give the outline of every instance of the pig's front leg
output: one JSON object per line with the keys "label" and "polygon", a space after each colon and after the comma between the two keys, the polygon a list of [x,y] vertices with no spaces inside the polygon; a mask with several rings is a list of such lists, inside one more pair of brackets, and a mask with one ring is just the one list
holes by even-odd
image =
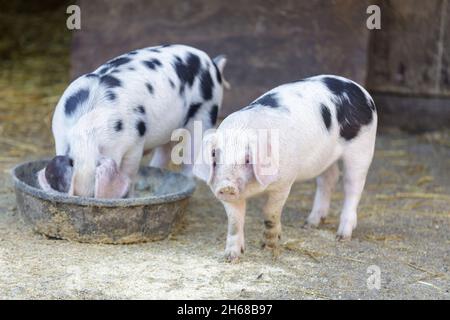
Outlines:
{"label": "pig's front leg", "polygon": [[171,158],[171,144],[170,142],[168,143],[160,146],[156,148],[155,149],[154,153],[150,162],[150,166],[158,168],[165,168],[170,162]]}
{"label": "pig's front leg", "polygon": [[244,242],[244,225],[246,206],[246,200],[240,200],[236,202],[222,202],[225,208],[228,218],[228,230],[226,243],[225,256],[226,260],[230,262],[236,262],[244,251],[245,247]]}
{"label": "pig's front leg", "polygon": [[131,182],[128,193],[128,198],[131,198],[135,196],[136,184],[138,177],[139,165],[143,155],[143,145],[142,143],[135,146],[128,151],[123,157],[120,169],[125,174],[130,178]]}
{"label": "pig's front leg", "polygon": [[279,240],[281,237],[281,216],[282,210],[287,199],[290,191],[290,185],[289,187],[274,191],[269,191],[267,201],[263,209],[264,220],[264,224],[265,228],[263,235],[263,248],[271,250],[275,253],[277,253]]}

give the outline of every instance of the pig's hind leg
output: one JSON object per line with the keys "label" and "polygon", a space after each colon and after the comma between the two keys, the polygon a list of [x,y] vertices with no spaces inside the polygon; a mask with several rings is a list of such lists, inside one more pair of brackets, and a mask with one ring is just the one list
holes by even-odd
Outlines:
{"label": "pig's hind leg", "polygon": [[368,170],[372,161],[373,151],[373,142],[362,141],[367,139],[362,139],[360,142],[350,146],[343,154],[344,173],[343,177],[344,183],[344,202],[340,218],[340,222],[337,233],[336,240],[350,240],[353,231],[357,224],[357,209],[364,187]]}
{"label": "pig's hind leg", "polygon": [[317,227],[327,216],[329,211],[332,193],[334,189],[339,178],[339,168],[337,162],[335,162],[329,167],[316,179],[317,187],[314,199],[313,207],[311,212],[308,217],[305,226],[308,227]]}

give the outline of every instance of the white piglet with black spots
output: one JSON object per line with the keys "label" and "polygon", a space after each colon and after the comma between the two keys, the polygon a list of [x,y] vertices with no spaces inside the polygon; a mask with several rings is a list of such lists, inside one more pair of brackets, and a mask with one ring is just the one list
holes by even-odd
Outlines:
{"label": "white piglet with black spots", "polygon": [[[214,127],[222,101],[224,80],[222,74],[226,60],[222,55],[212,60],[205,52],[183,45],[165,45],[132,51],[109,61],[91,73],[82,76],[73,81],[65,91],[56,107],[53,118],[52,127],[56,149],[56,157],[37,176],[42,187],[79,196],[103,198],[120,198],[132,193],[134,183],[143,154],[154,150],[151,166],[164,167],[170,160],[170,141],[172,132],[180,127],[193,131],[193,120],[201,121],[204,130]],[[192,167],[187,164],[183,169],[186,174],[191,174]]]}
{"label": "white piglet with black spots", "polygon": [[317,187],[312,210],[307,219],[307,226],[317,226],[328,214],[332,191],[339,177],[338,160],[342,160],[345,197],[337,233],[337,239],[350,239],[357,222],[357,209],[374,152],[377,124],[377,115],[375,105],[367,91],[353,81],[338,76],[322,75],[279,86],[268,92],[244,108],[228,116],[220,125],[216,132],[205,136],[203,140],[203,159],[197,160],[194,169],[194,174],[207,182],[215,196],[223,203],[228,217],[228,231],[225,254],[228,260],[236,260],[244,250],[244,220],[246,208],[246,199],[263,192],[268,196],[263,211],[265,228],[264,235],[264,248],[276,249],[281,233],[280,215],[294,182],[317,177]]}

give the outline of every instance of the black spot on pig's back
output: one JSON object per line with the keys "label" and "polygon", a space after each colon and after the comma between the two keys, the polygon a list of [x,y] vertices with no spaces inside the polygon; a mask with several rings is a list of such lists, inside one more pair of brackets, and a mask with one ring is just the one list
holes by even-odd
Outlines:
{"label": "black spot on pig's back", "polygon": [[330,111],[326,105],[322,104],[320,105],[321,109],[321,113],[323,121],[327,130],[329,131],[331,126],[331,115]]}
{"label": "black spot on pig's back", "polygon": [[209,114],[210,116],[211,125],[213,125],[214,126],[217,122],[218,113],[219,109],[218,105],[213,105],[211,109]]}
{"label": "black spot on pig's back", "polygon": [[107,88],[111,88],[120,87],[122,86],[122,82],[117,78],[113,76],[109,75],[105,75],[100,78],[100,84],[106,87]]}
{"label": "black spot on pig's back", "polygon": [[141,115],[145,115],[146,111],[145,112],[145,107],[143,105],[139,105],[134,109],[135,111],[136,112]]}
{"label": "black spot on pig's back", "polygon": [[185,61],[177,56],[175,58],[172,64],[179,79],[181,87],[183,87],[186,85],[192,86],[193,83],[200,71],[201,62],[199,57],[193,53],[188,53],[186,57]]}
{"label": "black spot on pig's back", "polygon": [[195,116],[200,108],[201,108],[202,104],[200,103],[194,103],[189,106],[188,110],[184,124],[185,126],[189,121],[189,120]]}
{"label": "black spot on pig's back", "polygon": [[152,94],[154,93],[154,88],[150,83],[146,83],[146,87],[149,93]]}
{"label": "black spot on pig's back", "polygon": [[114,125],[114,129],[117,133],[118,132],[122,131],[123,127],[123,121],[121,120],[117,120]]}
{"label": "black spot on pig's back", "polygon": [[273,108],[279,108],[280,104],[276,93],[268,93],[259,98],[251,103],[246,109],[248,109],[252,108],[256,106],[261,106]]}
{"label": "black spot on pig's back", "polygon": [[217,82],[220,84],[222,83],[222,78],[221,73],[216,64],[213,61],[213,65],[215,70]]}
{"label": "black spot on pig's back", "polygon": [[206,69],[202,71],[200,78],[200,89],[203,99],[208,100],[212,99],[213,93],[214,84],[211,77],[210,72]]}
{"label": "black spot on pig's back", "polygon": [[357,85],[350,81],[331,77],[326,77],[321,80],[331,92],[333,95],[333,101],[336,106],[337,120],[340,126],[340,135],[346,140],[351,140],[357,136],[362,126],[370,124],[373,118],[373,112],[375,112],[375,106],[371,98],[366,95]]}
{"label": "black spot on pig's back", "polygon": [[106,63],[102,66],[101,67],[98,72],[101,75],[105,75],[106,73],[113,72],[118,72],[117,68],[123,65],[127,64],[133,60],[130,57],[122,56],[111,60]]}
{"label": "black spot on pig's back", "polygon": [[147,129],[146,126],[145,122],[142,120],[141,120],[137,122],[136,127],[137,130],[140,137],[143,137],[145,134]]}
{"label": "black spot on pig's back", "polygon": [[107,99],[110,101],[115,101],[117,99],[117,95],[112,91],[107,91],[105,95],[106,95]]}
{"label": "black spot on pig's back", "polygon": [[159,59],[154,58],[149,60],[143,61],[143,64],[148,68],[152,70],[156,70],[157,68],[162,66],[162,64]]}
{"label": "black spot on pig's back", "polygon": [[112,60],[108,63],[109,66],[115,68],[128,63],[132,60],[131,59],[127,57],[119,57]]}
{"label": "black spot on pig's back", "polygon": [[77,109],[80,104],[82,104],[88,100],[89,96],[89,90],[87,89],[80,89],[71,95],[66,99],[65,106],[65,114],[69,116],[73,114]]}

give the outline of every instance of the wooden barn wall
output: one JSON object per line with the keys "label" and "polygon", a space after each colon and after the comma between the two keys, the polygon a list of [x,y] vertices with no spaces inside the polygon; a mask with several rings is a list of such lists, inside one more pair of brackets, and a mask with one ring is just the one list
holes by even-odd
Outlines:
{"label": "wooden barn wall", "polygon": [[394,127],[416,132],[433,129],[450,128],[450,0],[385,0],[379,2],[382,14],[382,29],[371,32],[367,86],[373,94],[380,111],[380,122],[383,126]]}
{"label": "wooden barn wall", "polygon": [[[226,0],[192,1],[169,0],[78,0],[82,13],[82,30],[73,32],[71,64],[71,74],[73,78],[93,69],[106,60],[132,49],[166,43],[178,43],[187,44],[200,48],[212,56],[226,54],[229,61],[224,74],[233,88],[225,94],[222,117],[245,105],[264,92],[277,85],[320,73],[332,73],[349,77],[367,86],[374,95],[380,114],[380,124],[417,131],[450,126],[450,0],[382,0],[372,1],[350,0]],[[378,4],[381,8],[381,30],[367,30],[366,25],[366,9],[369,4]]]}
{"label": "wooden barn wall", "polygon": [[210,55],[226,54],[228,58],[225,75],[233,88],[225,94],[222,116],[245,105],[264,92],[277,85],[321,73],[332,73],[344,75],[364,84],[366,78],[367,52],[369,33],[365,23],[367,2],[359,0],[310,0],[306,1],[290,0],[229,0],[189,1],[171,0],[159,1],[137,0],[80,0],[82,28],[74,33],[73,42],[71,75],[75,77],[91,70],[108,59],[132,49],[166,43],[179,43],[192,45],[205,51]]}

